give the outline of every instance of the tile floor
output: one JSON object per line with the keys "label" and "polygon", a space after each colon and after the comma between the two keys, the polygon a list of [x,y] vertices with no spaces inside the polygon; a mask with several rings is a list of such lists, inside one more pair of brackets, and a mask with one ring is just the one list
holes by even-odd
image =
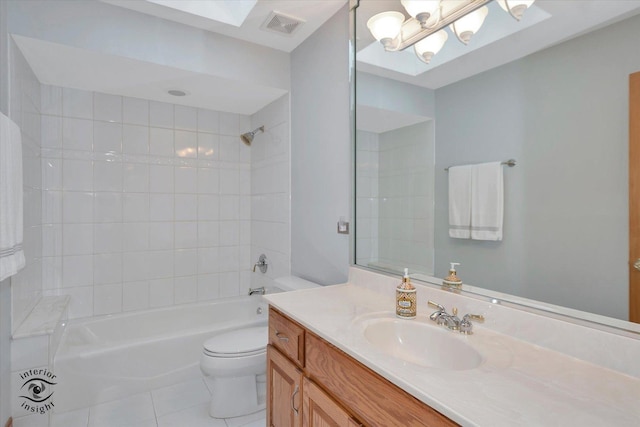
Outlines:
{"label": "tile floor", "polygon": [[[265,411],[246,416],[222,420],[209,417],[208,412],[211,394],[203,379],[198,379],[147,392],[138,394],[119,400],[96,405],[89,408],[52,415],[49,427],[264,427],[266,423]],[[48,416],[32,415],[14,420],[14,427],[47,427]]]}

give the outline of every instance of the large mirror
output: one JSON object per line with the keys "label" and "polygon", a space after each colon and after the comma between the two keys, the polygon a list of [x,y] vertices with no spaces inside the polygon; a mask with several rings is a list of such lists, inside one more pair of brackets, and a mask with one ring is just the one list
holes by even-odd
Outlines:
{"label": "large mirror", "polygon": [[[486,21],[465,47],[448,28],[448,40],[428,65],[418,59],[412,47],[400,52],[387,52],[366,27],[370,17],[384,11],[398,11],[409,17],[399,0],[360,0],[356,13],[356,215],[355,259],[358,265],[397,273],[407,266],[414,272],[444,278],[451,262],[461,262],[458,273],[465,283],[484,289],[621,320],[629,320],[629,234],[628,195],[629,75],[640,70],[640,2],[618,1],[536,1],[518,22],[491,1]],[[449,238],[448,193],[448,166],[515,159],[515,167],[504,167],[504,218],[502,242]]]}

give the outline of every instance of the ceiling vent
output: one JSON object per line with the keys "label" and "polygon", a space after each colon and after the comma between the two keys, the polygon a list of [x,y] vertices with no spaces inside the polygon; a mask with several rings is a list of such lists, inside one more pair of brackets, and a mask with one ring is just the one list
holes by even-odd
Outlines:
{"label": "ceiling vent", "polygon": [[292,36],[305,21],[301,19],[288,15],[273,11],[261,27],[261,29],[278,33],[282,35]]}

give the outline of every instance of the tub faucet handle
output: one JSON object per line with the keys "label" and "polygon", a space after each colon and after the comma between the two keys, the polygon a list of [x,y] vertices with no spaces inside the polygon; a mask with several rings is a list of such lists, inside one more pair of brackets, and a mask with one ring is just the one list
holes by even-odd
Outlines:
{"label": "tub faucet handle", "polygon": [[259,261],[254,264],[252,271],[255,272],[257,267],[260,269],[261,273],[266,273],[268,266],[267,259],[265,254],[261,254],[258,260]]}

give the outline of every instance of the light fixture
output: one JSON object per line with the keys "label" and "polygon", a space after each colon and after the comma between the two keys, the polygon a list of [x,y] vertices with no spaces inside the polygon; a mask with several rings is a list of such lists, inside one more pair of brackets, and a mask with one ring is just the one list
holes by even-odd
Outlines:
{"label": "light fixture", "polygon": [[422,28],[427,28],[437,23],[439,19],[440,1],[438,0],[401,0],[401,3],[407,12],[420,23]]}
{"label": "light fixture", "polygon": [[[487,5],[491,0],[401,0],[402,5],[411,17],[405,21],[403,13],[395,11],[382,12],[368,19],[367,26],[372,34],[384,47],[385,51],[401,51],[413,45],[418,57],[425,63],[429,63],[431,59],[442,47],[448,38],[445,28],[449,26],[451,30],[462,43],[467,44],[471,38],[481,27],[488,13]],[[524,12],[533,4],[535,0],[496,0],[501,7],[517,20],[521,19]]]}
{"label": "light fixture", "polygon": [[488,6],[484,6],[464,16],[451,24],[450,28],[461,42],[466,45],[474,34],[479,30],[488,14]]}
{"label": "light fixture", "polygon": [[386,47],[399,35],[405,18],[402,13],[394,11],[389,11],[376,14],[367,21],[367,26],[374,37]]}
{"label": "light fixture", "polygon": [[503,10],[507,11],[514,18],[519,21],[522,17],[525,11],[533,4],[535,0],[497,0],[497,2]]}
{"label": "light fixture", "polygon": [[439,52],[448,38],[448,34],[445,30],[441,30],[436,33],[432,34],[420,41],[415,44],[414,47],[415,52],[419,59],[428,64],[433,56]]}

